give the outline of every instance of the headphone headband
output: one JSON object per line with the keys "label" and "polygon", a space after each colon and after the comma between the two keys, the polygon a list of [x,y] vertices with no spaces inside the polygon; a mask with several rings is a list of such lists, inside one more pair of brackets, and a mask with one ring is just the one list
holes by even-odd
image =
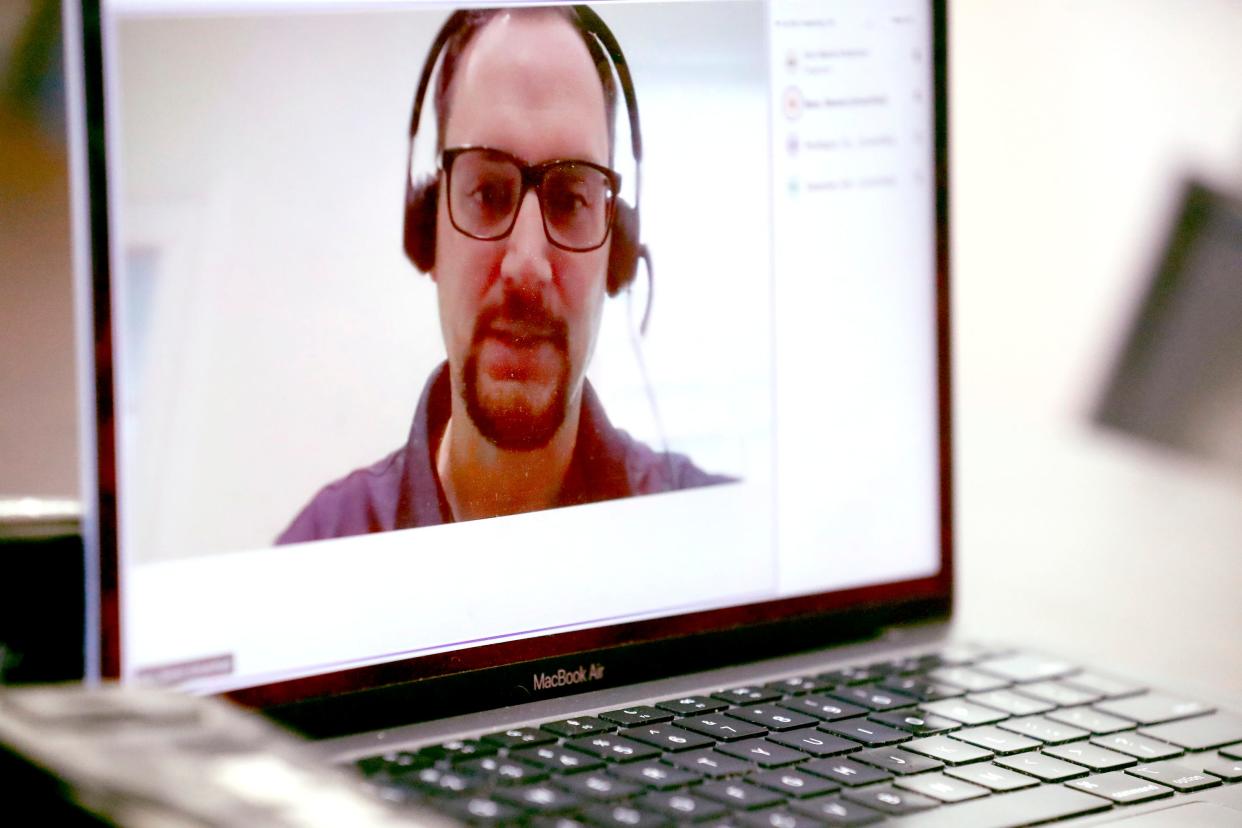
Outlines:
{"label": "headphone headband", "polygon": [[[635,90],[626,59],[617,39],[608,26],[591,7],[579,4],[569,7],[573,12],[581,29],[592,36],[603,49],[617,75],[625,103],[630,131],[632,155],[639,165],[642,160],[641,130]],[[450,39],[464,26],[471,11],[467,10],[457,10],[450,15],[437,34],[427,54],[417,87],[409,128],[409,136],[412,140],[418,131],[428,88],[442,52]]]}

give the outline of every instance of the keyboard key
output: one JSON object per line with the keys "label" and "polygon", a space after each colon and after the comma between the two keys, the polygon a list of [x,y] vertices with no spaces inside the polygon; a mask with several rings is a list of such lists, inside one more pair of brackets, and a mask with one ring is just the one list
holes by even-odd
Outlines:
{"label": "keyboard key", "polygon": [[821,724],[818,729],[856,741],[868,746],[884,746],[898,743],[910,739],[909,733],[863,718],[859,718]]}
{"label": "keyboard key", "polygon": [[1069,782],[1067,786],[1110,800],[1119,804],[1133,804],[1172,795],[1173,789],[1163,785],[1139,779],[1124,772],[1111,772]]}
{"label": "keyboard key", "polygon": [[1054,704],[1017,693],[1010,690],[1001,690],[971,694],[965,698],[970,701],[1000,710],[1013,716],[1027,716],[1042,713],[1056,708]]}
{"label": "keyboard key", "polygon": [[838,686],[869,683],[882,679],[888,674],[884,671],[873,666],[855,666],[819,674],[815,677],[825,683]]}
{"label": "keyboard key", "polygon": [[713,739],[668,724],[660,724],[633,728],[621,731],[620,736],[654,746],[663,750],[674,751],[690,750],[714,745]]}
{"label": "keyboard key", "polygon": [[456,768],[459,772],[475,777],[485,778],[492,784],[505,785],[534,783],[547,779],[548,771],[529,764],[511,759],[496,757],[481,757],[458,764]]}
{"label": "keyboard key", "polygon": [[380,774],[387,776],[399,776],[417,771],[430,766],[434,761],[431,757],[408,751],[392,751],[377,757],[369,757],[358,761],[357,765],[363,773],[369,776]]}
{"label": "keyboard key", "polygon": [[703,796],[732,807],[749,810],[782,804],[786,799],[774,791],[743,781],[722,781],[709,781],[697,788],[696,792]]}
{"label": "keyboard key", "polygon": [[1048,713],[1046,718],[1089,731],[1091,733],[1100,735],[1131,729],[1135,726],[1132,721],[1100,712],[1089,707],[1072,707]]}
{"label": "keyboard key", "polygon": [[477,824],[504,823],[512,824],[518,821],[522,815],[522,811],[510,805],[495,801],[493,799],[475,796],[466,799],[446,801],[436,807],[462,821]]}
{"label": "keyboard key", "polygon": [[1104,701],[1094,705],[1097,710],[1137,722],[1144,725],[1151,725],[1193,717],[1212,712],[1212,707],[1197,701],[1171,696],[1166,694],[1149,692],[1136,696]]}
{"label": "keyboard key", "polygon": [[1081,766],[1037,752],[1029,752],[996,759],[995,764],[1041,779],[1046,782],[1059,782],[1088,775],[1087,770]]}
{"label": "keyboard key", "polygon": [[1095,693],[1104,698],[1111,699],[1134,695],[1144,692],[1147,688],[1142,685],[1089,672],[1080,672],[1063,680],[1066,684]]}
{"label": "keyboard key", "polygon": [[1188,757],[1182,761],[1193,763],[1193,767],[1201,767],[1206,772],[1212,774],[1230,782],[1242,781],[1242,760],[1230,758],[1219,754],[1211,754]]}
{"label": "keyboard key", "polygon": [[741,759],[753,762],[764,768],[779,767],[802,761],[808,758],[807,755],[796,750],[762,739],[753,739],[746,741],[719,745],[717,749],[721,752]]}
{"label": "keyboard key", "polygon": [[1073,706],[1091,703],[1100,699],[1099,694],[1057,681],[1045,681],[1014,686],[1015,692],[1052,703],[1058,706]]}
{"label": "keyboard key", "polygon": [[496,799],[532,812],[543,814],[559,813],[576,808],[581,804],[581,800],[575,795],[549,784],[545,783],[531,786],[525,786],[507,789],[497,789],[493,795]]}
{"label": "keyboard key", "polygon": [[765,688],[781,695],[799,695],[816,692],[834,686],[809,676],[795,676],[765,684]]}
{"label": "keyboard key", "polygon": [[641,785],[618,779],[600,772],[592,772],[567,776],[556,780],[555,784],[564,789],[581,797],[601,801],[612,801],[630,797],[646,789]]}
{"label": "keyboard key", "polygon": [[966,742],[993,752],[999,755],[1007,755],[1035,749],[1041,746],[1041,741],[1029,737],[1006,731],[994,726],[981,726],[961,730],[950,734],[949,738]]}
{"label": "keyboard key", "polygon": [[799,766],[798,770],[819,776],[847,786],[859,786],[888,780],[892,778],[890,774],[874,767],[856,762],[848,758],[839,757],[831,759],[816,759]]}
{"label": "keyboard key", "polygon": [[937,654],[944,664],[952,666],[964,665],[987,658],[998,656],[1001,652],[972,643],[964,642],[955,642],[941,648]]}
{"label": "keyboard key", "polygon": [[546,723],[540,727],[545,730],[565,738],[573,738],[609,732],[616,730],[616,724],[602,719],[589,716],[568,719]]}
{"label": "keyboard key", "polygon": [[1029,716],[1021,718],[1011,719],[998,723],[997,727],[1050,744],[1061,744],[1086,738],[1090,735],[1088,731],[1052,720],[1041,716]]}
{"label": "keyboard key", "polygon": [[868,825],[879,821],[884,817],[878,812],[859,804],[836,797],[826,797],[813,800],[790,803],[790,810],[804,814],[819,822],[835,826],[855,826]]}
{"label": "keyboard key", "polygon": [[918,794],[887,787],[868,788],[847,790],[841,795],[845,798],[881,812],[893,815],[902,815],[929,809],[938,805],[937,801]]}
{"label": "keyboard key", "polygon": [[601,805],[590,806],[582,813],[587,821],[594,825],[601,826],[618,826],[622,828],[661,828],[671,824],[667,818],[658,814],[640,810],[628,804]]}
{"label": "keyboard key", "polygon": [[748,828],[818,828],[822,823],[801,815],[778,809],[768,809],[763,811],[744,813],[734,817],[739,824]]}
{"label": "keyboard key", "polygon": [[856,705],[850,704],[822,695],[809,695],[784,700],[779,703],[782,707],[811,716],[822,721],[833,721],[860,716],[867,713],[866,709]]}
{"label": "keyboard key", "polygon": [[948,699],[939,701],[923,703],[920,707],[927,712],[954,720],[970,726],[996,723],[1009,717],[1006,713],[968,701],[957,699]]}
{"label": "keyboard key", "polygon": [[1156,763],[1140,765],[1125,771],[1130,775],[1169,786],[1180,792],[1189,792],[1217,786],[1222,782],[1218,777],[1202,772],[1195,771],[1190,767],[1179,762],[1164,761]]}
{"label": "keyboard key", "polygon": [[662,790],[667,790],[702,781],[700,776],[655,760],[647,760],[614,766],[610,769],[610,774],[623,780]]}
{"label": "keyboard key", "polygon": [[645,810],[652,811],[678,821],[697,821],[721,816],[727,812],[726,807],[718,802],[685,791],[680,792],[651,792],[637,800],[637,804]]}
{"label": "keyboard key", "polygon": [[694,718],[685,718],[677,720],[676,725],[717,740],[732,741],[766,735],[766,729],[732,717],[712,715]]}
{"label": "keyboard key", "polygon": [[598,759],[576,751],[572,751],[553,745],[528,747],[511,751],[510,757],[547,769],[569,773],[581,772],[601,768],[604,763]]}
{"label": "keyboard key", "polygon": [[911,741],[903,745],[903,749],[911,751],[937,759],[946,764],[956,765],[992,759],[993,755],[991,751],[941,735]]}
{"label": "keyboard key", "polygon": [[867,717],[872,720],[910,733],[915,736],[927,736],[959,729],[963,725],[953,720],[915,710],[916,711],[889,711],[873,713]]}
{"label": "keyboard key", "polygon": [[674,714],[651,706],[640,705],[622,709],[600,713],[599,717],[622,727],[631,727],[646,724],[654,724],[671,721]]}
{"label": "keyboard key", "polygon": [[811,728],[808,729],[769,734],[768,740],[787,746],[815,757],[833,756],[858,750],[860,746],[857,742]]}
{"label": "keyboard key", "polygon": [[583,752],[607,761],[624,762],[657,757],[661,752],[656,748],[611,734],[604,734],[565,742],[565,747]]}
{"label": "keyboard key", "polygon": [[839,789],[838,785],[826,779],[790,769],[766,771],[751,777],[750,781],[780,793],[787,797],[796,799],[812,797],[833,792]]}
{"label": "keyboard key", "polygon": [[1031,654],[1018,653],[1006,656],[984,659],[975,663],[973,669],[998,676],[1012,682],[1022,683],[1060,678],[1075,672],[1076,668],[1067,662]]}
{"label": "keyboard key", "polygon": [[1086,743],[1079,742],[1057,746],[1051,746],[1043,750],[1045,754],[1078,764],[1097,772],[1111,771],[1133,766],[1137,762],[1133,757]]}
{"label": "keyboard key", "polygon": [[752,764],[710,749],[704,749],[674,754],[668,758],[674,765],[710,778],[718,778],[746,773],[755,769]]}
{"label": "keyboard key", "polygon": [[689,696],[676,699],[667,700],[657,703],[657,707],[681,716],[695,715],[716,712],[729,706],[720,700],[702,696]]}
{"label": "keyboard key", "polygon": [[783,707],[765,705],[760,707],[737,708],[726,712],[728,716],[744,720],[760,727],[775,731],[786,731],[815,725],[818,720],[810,716],[793,711]]}
{"label": "keyboard key", "polygon": [[943,768],[943,763],[927,756],[897,748],[870,748],[851,755],[851,759],[868,764],[897,775],[910,775]]}
{"label": "keyboard key", "polygon": [[729,689],[712,694],[714,698],[721,700],[733,705],[751,705],[765,703],[780,698],[782,693],[763,687],[744,686]]}
{"label": "keyboard key", "polygon": [[899,658],[887,663],[892,675],[907,675],[925,672],[945,665],[943,659],[937,654],[925,654]]}
{"label": "keyboard key", "polygon": [[934,680],[960,687],[969,692],[983,692],[1007,687],[1013,682],[966,667],[942,667],[931,671],[927,675]]}
{"label": "keyboard key", "polygon": [[433,767],[420,770],[413,778],[415,784],[422,789],[432,793],[441,794],[460,794],[478,790],[482,785],[480,780],[452,771],[448,771]]}
{"label": "keyboard key", "polygon": [[930,681],[924,676],[913,676],[909,677],[891,676],[881,682],[879,686],[889,690],[893,690],[922,701],[932,701],[963,696],[967,691],[962,688],[940,682]]}
{"label": "keyboard key", "polygon": [[1192,750],[1201,750],[1218,747],[1242,740],[1242,716],[1229,713],[1214,713],[1196,718],[1140,729],[1139,733]]}
{"label": "keyboard key", "polygon": [[587,828],[588,823],[576,816],[554,815],[532,816],[522,824],[532,828]]}
{"label": "keyboard key", "polygon": [[1104,748],[1133,756],[1140,760],[1149,762],[1173,758],[1181,755],[1183,751],[1175,746],[1133,733],[1126,732],[1091,738],[1091,743]]}
{"label": "keyboard key", "polygon": [[467,760],[481,756],[487,756],[497,754],[499,747],[493,744],[471,739],[450,741],[439,745],[430,746],[422,749],[420,753],[434,760],[447,760],[453,763]]}
{"label": "keyboard key", "polygon": [[1040,784],[1038,779],[989,763],[976,763],[945,769],[944,774],[980,785],[999,792],[1004,792],[1026,788]]}
{"label": "keyboard key", "polygon": [[548,744],[556,741],[556,737],[551,734],[532,727],[522,727],[485,735],[482,740],[496,745],[503,748],[510,748],[534,745]]}
{"label": "keyboard key", "polygon": [[1230,745],[1221,748],[1220,753],[1229,758],[1242,759],[1242,743]]}
{"label": "keyboard key", "polygon": [[849,703],[858,705],[872,711],[883,711],[912,706],[918,701],[914,698],[897,692],[879,688],[873,685],[838,688],[828,691],[828,695]]}
{"label": "keyboard key", "polygon": [[920,814],[916,823],[920,828],[997,828],[1019,824],[1036,824],[1109,810],[1112,806],[1107,800],[1057,785],[1047,785],[1010,793],[998,794],[964,803],[940,810]]}
{"label": "keyboard key", "polygon": [[893,785],[944,802],[955,803],[986,796],[990,793],[989,789],[947,776],[941,772],[896,779]]}

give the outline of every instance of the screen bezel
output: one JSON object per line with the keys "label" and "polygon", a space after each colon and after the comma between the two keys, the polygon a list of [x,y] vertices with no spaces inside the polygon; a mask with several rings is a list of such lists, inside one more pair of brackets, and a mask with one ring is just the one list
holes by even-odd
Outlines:
{"label": "screen bezel", "polygon": [[[931,0],[935,147],[935,278],[940,568],[934,576],[500,643],[250,687],[225,694],[239,703],[264,710],[311,735],[324,736],[410,720],[411,700],[420,699],[419,717],[435,717],[509,704],[530,698],[532,669],[573,656],[609,661],[613,667],[594,689],[852,640],[892,624],[946,617],[951,610],[953,541],[950,350],[947,55],[947,17],[945,0]],[[81,47],[85,177],[79,177],[75,205],[80,222],[89,219],[88,263],[90,275],[78,281],[89,288],[90,307],[83,310],[81,356],[85,364],[83,399],[94,399],[94,428],[83,448],[97,460],[87,497],[87,571],[96,574],[87,591],[97,597],[97,612],[87,619],[87,662],[94,675],[115,680],[121,676],[121,630],[111,285],[105,132],[101,0],[81,0],[80,8],[66,3],[67,45]],[[728,647],[721,652],[712,644],[728,639]]]}

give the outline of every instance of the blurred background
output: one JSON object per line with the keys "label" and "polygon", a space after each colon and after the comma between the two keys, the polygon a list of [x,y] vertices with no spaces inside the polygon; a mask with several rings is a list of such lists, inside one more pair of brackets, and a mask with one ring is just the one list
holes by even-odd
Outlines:
{"label": "blurred background", "polygon": [[[1234,644],[1242,622],[1242,474],[1219,456],[1197,454],[1096,422],[1096,413],[1178,222],[1187,178],[1199,179],[1236,198],[1242,193],[1242,4],[1235,0],[1040,0],[1033,2],[962,0],[949,3],[955,401],[957,466],[958,621],[964,632],[1030,642],[1141,672],[1187,671],[1201,681],[1242,690],[1242,654]],[[1213,366],[1242,379],[1242,345],[1234,344],[1180,366],[1189,375]],[[1242,425],[1242,401],[1221,415]],[[1235,286],[1242,278],[1237,252],[1230,273]],[[1235,329],[1242,326],[1242,307],[1234,307]]]}
{"label": "blurred background", "polygon": [[60,39],[60,5],[56,0],[5,0],[0,3],[0,495],[74,496],[77,492],[77,448],[67,174]]}
{"label": "blurred background", "polygon": [[[1228,321],[1242,276],[1235,208],[1242,190],[1242,7],[1236,0],[955,0],[950,6],[953,299],[959,622],[966,635],[1027,641],[1080,657],[1104,657],[1125,670],[1159,672],[1177,666],[1242,691],[1242,653],[1235,643],[1242,621],[1242,467],[1232,449],[1242,417],[1242,348]],[[75,496],[77,489],[71,282],[58,3],[51,0],[2,0],[0,9],[0,495]],[[1195,427],[1216,435],[1206,440],[1125,417],[1125,389],[1162,412],[1165,424],[1192,405],[1200,369],[1216,390]],[[1218,315],[1209,323],[1190,313],[1167,313],[1189,290]],[[1187,382],[1147,382],[1156,364]],[[1208,196],[1186,206],[1190,180]]]}

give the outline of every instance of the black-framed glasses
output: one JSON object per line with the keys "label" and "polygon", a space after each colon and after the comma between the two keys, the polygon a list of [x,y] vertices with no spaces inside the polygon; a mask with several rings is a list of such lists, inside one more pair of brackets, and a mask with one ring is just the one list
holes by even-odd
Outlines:
{"label": "black-framed glasses", "polygon": [[457,147],[442,150],[441,167],[445,174],[449,217],[455,229],[471,238],[487,241],[503,239],[511,233],[526,192],[533,187],[536,192],[546,236],[553,245],[569,251],[584,252],[600,248],[608,238],[621,176],[609,168],[584,160],[554,160],[531,165],[504,151],[483,147]]}

